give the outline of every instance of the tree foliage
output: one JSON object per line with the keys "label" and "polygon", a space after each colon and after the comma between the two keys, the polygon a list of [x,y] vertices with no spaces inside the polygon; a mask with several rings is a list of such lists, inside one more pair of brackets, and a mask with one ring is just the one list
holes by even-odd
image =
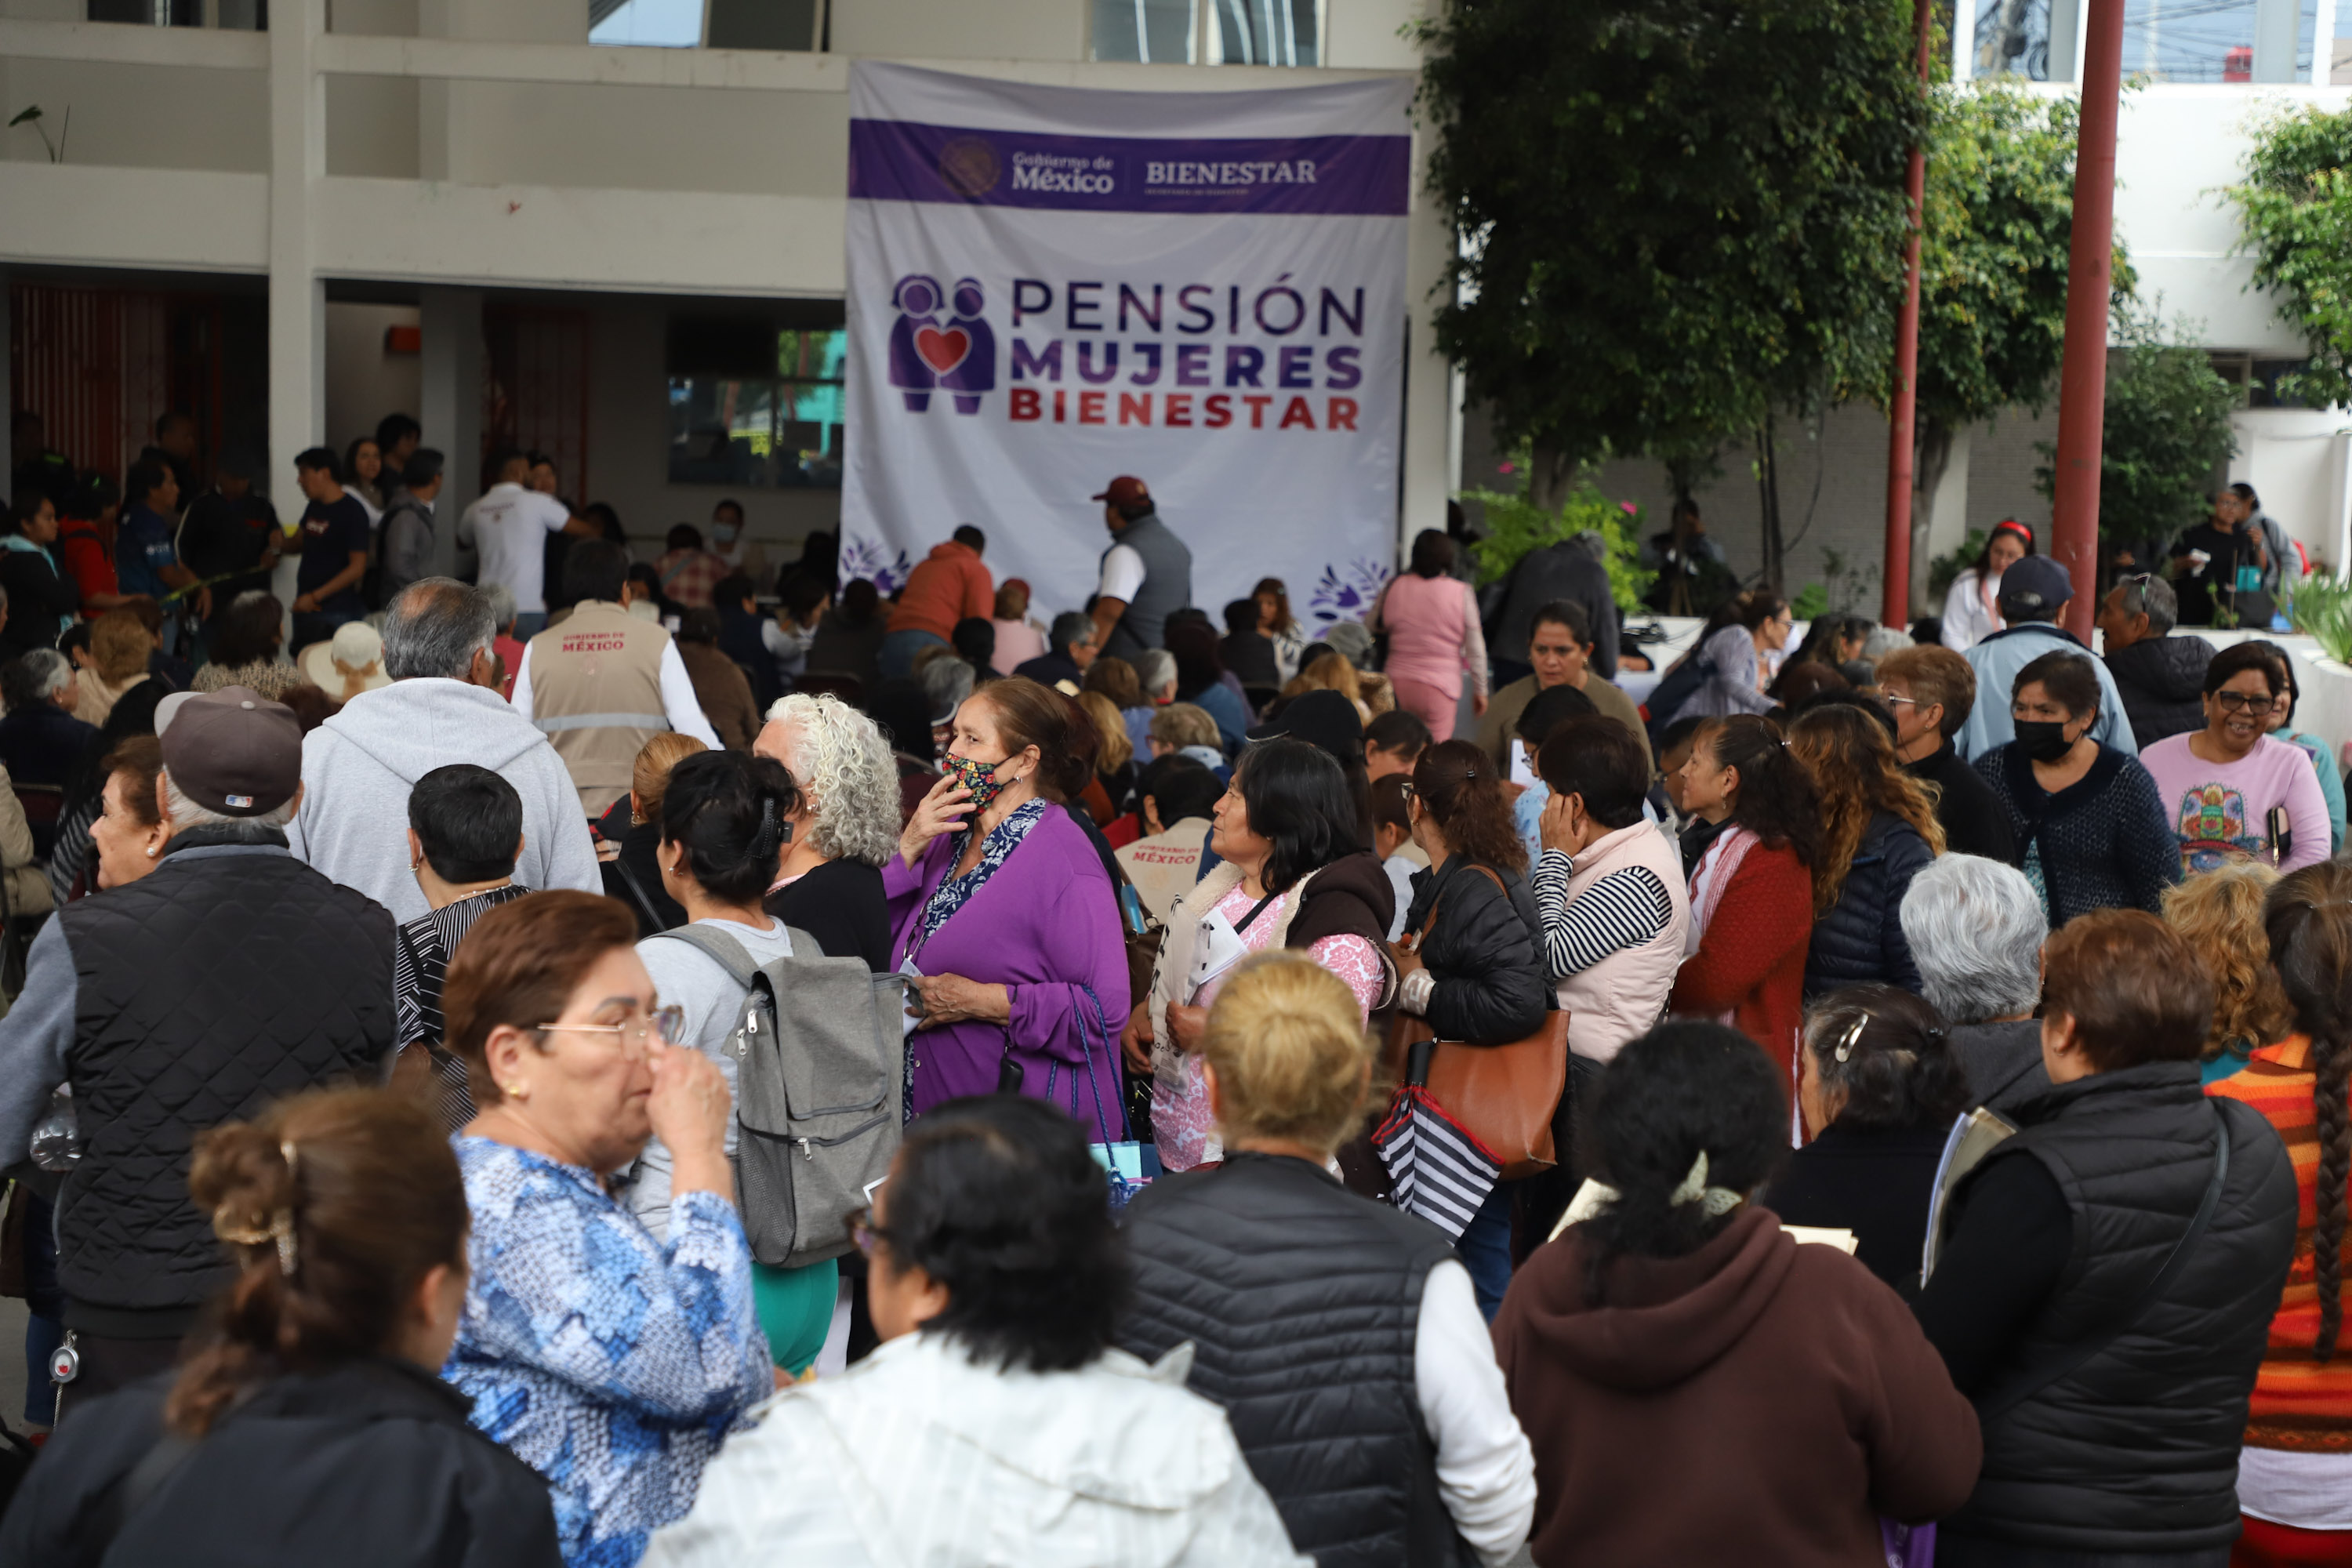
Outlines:
{"label": "tree foliage", "polygon": [[[2123,300],[2113,311],[2113,338],[2105,384],[2099,510],[2100,536],[2122,542],[2168,538],[2199,521],[2210,477],[2237,449],[2230,417],[2239,403],[2237,391],[2215,372],[2202,349],[2167,343],[2162,321],[2152,312]],[[2046,460],[2036,469],[2036,489],[2054,500],[2054,446],[2045,442],[2039,447]],[[2193,340],[2194,332],[2176,323],[2174,335]]]}
{"label": "tree foliage", "polygon": [[2272,121],[2255,133],[2245,182],[2230,189],[2242,226],[2240,249],[2253,257],[2253,283],[2275,292],[2278,314],[2303,332],[2312,359],[2307,369],[2282,378],[2280,391],[2321,405],[2352,403],[2352,110],[2332,112],[2312,108]]}
{"label": "tree foliage", "polygon": [[1480,584],[1499,582],[1530,552],[1590,531],[1601,535],[1613,602],[1625,613],[1638,612],[1656,574],[1640,563],[1643,514],[1634,503],[1612,500],[1589,480],[1570,487],[1557,510],[1535,503],[1526,487],[1515,493],[1479,489],[1466,492],[1464,500],[1482,504],[1487,531],[1471,546]]}
{"label": "tree foliage", "polygon": [[1473,395],[1491,403],[1501,437],[1568,462],[1748,438],[1771,407],[1808,407],[1883,378],[1891,346],[1905,228],[1904,163],[1927,112],[1911,65],[1908,5],[1873,0],[1453,0],[1443,18],[1423,26],[1423,112],[1439,134],[1430,160],[1431,183],[1465,242],[1452,269],[1455,298],[1436,313],[1439,346],[1465,369]]}

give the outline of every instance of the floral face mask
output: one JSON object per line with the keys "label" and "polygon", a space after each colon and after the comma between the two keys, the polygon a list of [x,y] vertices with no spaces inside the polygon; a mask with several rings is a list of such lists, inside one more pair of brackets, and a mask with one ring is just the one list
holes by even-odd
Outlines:
{"label": "floral face mask", "polygon": [[995,775],[1002,763],[989,763],[967,757],[949,755],[943,759],[945,766],[957,782],[970,792],[975,811],[985,811],[1003,791],[1009,781],[999,781]]}

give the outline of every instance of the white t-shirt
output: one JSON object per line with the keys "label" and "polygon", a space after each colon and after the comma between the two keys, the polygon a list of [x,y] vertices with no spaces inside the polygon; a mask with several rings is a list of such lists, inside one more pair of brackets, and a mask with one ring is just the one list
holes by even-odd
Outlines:
{"label": "white t-shirt", "polygon": [[565,529],[570,513],[562,501],[510,481],[494,486],[467,509],[458,526],[457,541],[478,551],[480,584],[504,585],[513,594],[519,614],[544,614],[544,536]]}
{"label": "white t-shirt", "polygon": [[[738,1091],[738,1063],[723,1048],[735,1026],[746,994],[717,962],[686,942],[656,936],[640,942],[635,950],[653,981],[660,1005],[678,1005],[686,1010],[680,1043],[701,1050],[719,1066],[732,1098]],[[665,1239],[670,1203],[671,1154],[658,1138],[647,1142],[625,1194],[625,1202],[657,1238]],[[713,919],[694,922],[737,940],[760,966],[793,954],[788,927],[777,920],[763,931],[735,921]],[[735,1145],[736,1123],[730,1118],[726,1142],[730,1154]]]}
{"label": "white t-shirt", "polygon": [[1131,605],[1148,575],[1141,555],[1133,547],[1124,544],[1115,544],[1103,558],[1098,590],[1099,596],[1118,599]]}

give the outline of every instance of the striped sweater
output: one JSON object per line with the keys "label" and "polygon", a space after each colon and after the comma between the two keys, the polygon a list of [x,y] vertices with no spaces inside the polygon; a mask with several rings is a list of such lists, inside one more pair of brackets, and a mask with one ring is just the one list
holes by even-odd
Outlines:
{"label": "striped sweater", "polygon": [[[2346,1333],[2333,1360],[2322,1364],[2312,1358],[2319,1316],[2314,1264],[2316,1178],[2321,1149],[2314,1110],[2315,1074],[2308,1068],[2308,1037],[2294,1034],[2282,1043],[2256,1050],[2244,1070],[2208,1086],[2207,1093],[2238,1100],[2256,1109],[2277,1130],[2292,1158],[2298,1189],[2298,1232],[2295,1256],[2271,1330],[2251,1403],[2246,1440],[2249,1447],[2352,1456],[2352,1332]],[[2352,1309],[2352,1248],[2348,1248],[2342,1291]]]}

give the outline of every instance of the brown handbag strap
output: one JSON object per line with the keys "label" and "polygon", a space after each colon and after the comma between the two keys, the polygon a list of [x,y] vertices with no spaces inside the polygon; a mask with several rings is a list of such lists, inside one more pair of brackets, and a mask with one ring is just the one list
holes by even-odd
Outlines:
{"label": "brown handbag strap", "polygon": [[[1412,945],[1405,951],[1417,954],[1422,942],[1433,924],[1444,896],[1444,889],[1440,889],[1420,926],[1409,934]],[[1486,876],[1507,900],[1508,890],[1496,871],[1483,863],[1470,862],[1469,868]]]}

